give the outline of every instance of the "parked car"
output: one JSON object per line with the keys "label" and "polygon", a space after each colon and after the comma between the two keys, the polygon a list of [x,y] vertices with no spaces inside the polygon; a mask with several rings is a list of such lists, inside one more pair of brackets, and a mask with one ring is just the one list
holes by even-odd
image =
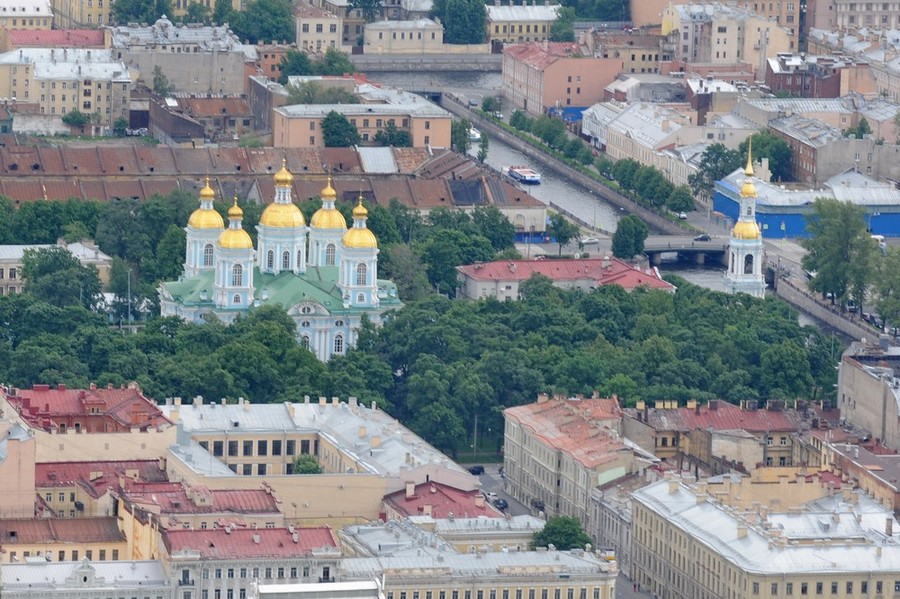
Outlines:
{"label": "parked car", "polygon": [[599,238],[591,237],[587,237],[580,240],[583,245],[597,244],[601,241],[600,240]]}
{"label": "parked car", "polygon": [[496,492],[492,492],[484,491],[482,492],[485,498],[492,502],[496,501],[499,497]]}
{"label": "parked car", "polygon": [[711,237],[707,234],[703,234],[696,236],[693,241],[711,241]]}
{"label": "parked car", "polygon": [[476,465],[468,468],[468,470],[471,474],[476,475],[481,475],[485,473],[485,469],[483,465]]}
{"label": "parked car", "polygon": [[496,499],[492,502],[494,506],[498,509],[502,511],[507,509],[508,507],[508,503],[505,499],[499,498],[497,499]]}
{"label": "parked car", "polygon": [[678,216],[678,218],[682,220],[686,220],[688,218],[686,213],[684,212],[680,212]]}

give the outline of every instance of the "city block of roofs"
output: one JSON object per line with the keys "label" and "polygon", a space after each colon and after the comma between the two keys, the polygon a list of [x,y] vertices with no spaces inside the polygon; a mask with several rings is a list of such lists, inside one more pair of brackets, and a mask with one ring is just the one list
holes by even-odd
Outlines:
{"label": "city block of roofs", "polygon": [[[900,351],[886,339],[852,345],[840,362],[838,407],[819,402],[641,402],[625,408],[617,397],[539,395],[532,404],[505,409],[503,468],[476,477],[381,410],[352,398],[305,397],[303,401],[274,404],[172,399],[158,406],[134,386],[76,389],[35,385],[30,389],[0,388],[0,476],[4,482],[0,519],[0,569],[5,597],[33,593],[99,596],[111,585],[118,589],[151,588],[155,596],[281,597],[347,593],[384,598],[444,596],[467,589],[484,597],[536,593],[613,597],[619,572],[654,593],[670,584],[673,596],[742,596],[763,588],[771,594],[838,588],[847,596],[888,586],[900,573],[899,529],[896,517],[900,457],[894,449],[900,433],[888,427],[900,410],[900,386],[892,368]],[[580,519],[592,543],[564,551],[552,546],[531,550],[533,534],[555,515]],[[324,473],[304,476],[293,472],[296,457],[314,455]],[[697,567],[684,568],[684,555],[702,555]],[[510,503],[503,511],[493,504],[497,495]],[[706,568],[730,574],[708,578]],[[481,490],[492,477],[491,494]]]}

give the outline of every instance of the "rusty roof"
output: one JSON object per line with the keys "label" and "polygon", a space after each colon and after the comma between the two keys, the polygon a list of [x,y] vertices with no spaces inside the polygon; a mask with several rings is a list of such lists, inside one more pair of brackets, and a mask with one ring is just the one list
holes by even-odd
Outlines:
{"label": "rusty roof", "polygon": [[166,470],[160,469],[160,460],[129,460],[125,461],[64,462],[40,463],[35,465],[35,487],[39,490],[46,488],[73,487],[77,486],[82,488],[90,495],[95,498],[102,496],[110,486],[119,487],[121,477],[126,477],[130,480],[136,480],[150,482],[163,482],[167,480]]}
{"label": "rusty roof", "polygon": [[331,528],[327,526],[312,528],[284,528],[246,529],[231,527],[212,529],[186,530],[168,530],[160,532],[169,557],[181,552],[199,552],[202,558],[208,559],[273,558],[309,556],[314,550],[323,549],[334,551],[339,545]]}
{"label": "rusty roof", "polygon": [[118,519],[114,517],[55,519],[44,518],[0,520],[0,545],[70,543],[100,543],[125,542],[126,538],[118,526]]}
{"label": "rusty roof", "polygon": [[384,503],[406,517],[426,515],[430,515],[435,518],[461,517],[459,518],[471,517],[502,518],[503,514],[486,501],[480,490],[465,491],[451,486],[435,482],[427,482],[415,486],[412,495],[408,498],[405,489],[384,496]]}
{"label": "rusty roof", "polygon": [[[712,400],[704,405],[698,405],[694,408],[683,407],[670,409],[646,408],[643,421],[656,431],[674,431],[687,432],[698,428],[716,430],[743,430],[755,433],[771,431],[794,432],[799,430],[804,419],[796,409],[747,409],[719,400]],[[629,417],[637,419],[637,410],[629,409],[625,411]]]}

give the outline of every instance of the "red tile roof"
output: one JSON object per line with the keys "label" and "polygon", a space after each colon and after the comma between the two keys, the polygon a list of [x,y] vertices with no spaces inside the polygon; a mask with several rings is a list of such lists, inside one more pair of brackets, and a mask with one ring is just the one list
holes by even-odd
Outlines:
{"label": "red tile roof", "polygon": [[614,460],[619,452],[628,450],[612,433],[617,431],[622,412],[616,399],[593,398],[589,399],[559,397],[506,409],[504,413],[506,417],[517,422],[550,447],[565,453],[589,469]]}
{"label": "red tile roof", "polygon": [[165,470],[160,469],[158,460],[132,460],[126,461],[70,462],[40,463],[35,465],[35,485],[37,489],[76,486],[82,487],[94,498],[102,496],[110,486],[118,488],[120,482],[119,477],[146,482],[164,482],[168,479]]}
{"label": "red tile roof", "polygon": [[338,546],[337,540],[331,528],[327,526],[313,528],[299,528],[251,529],[229,528],[190,530],[181,529],[163,531],[161,536],[170,557],[179,552],[199,552],[203,559],[276,558],[309,556],[314,550],[323,549],[336,550]]}
{"label": "red tile roof", "polygon": [[45,518],[0,520],[0,546],[17,544],[56,543],[85,543],[120,542],[125,540],[125,536],[119,528],[117,518],[112,517],[96,518],[54,519]]}
{"label": "red tile roof", "polygon": [[534,66],[540,70],[544,70],[559,59],[582,56],[578,43],[558,42],[545,44],[541,42],[528,43],[511,45],[504,48],[503,53],[529,65]]}
{"label": "red tile roof", "polygon": [[502,518],[503,514],[487,502],[479,490],[465,491],[444,484],[433,482],[416,485],[413,497],[407,498],[405,489],[386,495],[383,502],[404,516],[419,516],[427,514],[427,506],[431,506],[431,515],[435,518],[447,518],[452,515],[458,517],[475,517],[482,516],[492,518]]}
{"label": "red tile roof", "polygon": [[8,45],[10,49],[14,49],[31,47],[40,48],[104,48],[104,32],[100,30],[80,30],[76,29],[60,30],[39,30],[11,29],[6,32],[8,39]]}
{"label": "red tile roof", "polygon": [[456,268],[464,275],[477,281],[525,281],[536,273],[545,276],[556,282],[588,281],[593,286],[616,284],[630,290],[639,287],[674,291],[675,287],[662,279],[655,267],[644,271],[615,258],[596,259],[552,260],[525,260],[499,261],[461,266]]}
{"label": "red tile roof", "polygon": [[0,387],[0,391],[28,424],[46,431],[57,428],[63,423],[69,428],[75,428],[73,419],[78,419],[82,429],[88,432],[114,432],[127,431],[134,427],[145,430],[149,427],[167,426],[171,424],[153,402],[146,398],[135,385],[124,388],[97,388],[93,385],[88,389],[67,389],[63,384],[52,390],[47,384],[34,385],[32,389],[19,389]]}
{"label": "red tile roof", "polygon": [[[711,404],[702,405],[695,408],[684,407],[671,409],[663,409],[647,408],[643,421],[656,431],[675,431],[686,432],[696,429],[729,430],[741,430],[760,433],[770,431],[798,431],[804,418],[795,410],[746,409],[720,400],[712,400]],[[637,418],[637,410],[631,409],[625,411],[632,418]]]}
{"label": "red tile roof", "polygon": [[179,483],[128,483],[121,493],[122,498],[127,502],[139,505],[155,513],[170,514],[280,514],[277,498],[272,494],[260,489],[246,490],[212,490],[198,485],[187,489]]}

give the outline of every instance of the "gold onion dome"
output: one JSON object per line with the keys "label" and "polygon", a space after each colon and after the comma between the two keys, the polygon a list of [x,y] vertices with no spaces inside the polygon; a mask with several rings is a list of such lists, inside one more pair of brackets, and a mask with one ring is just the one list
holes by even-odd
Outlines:
{"label": "gold onion dome", "polygon": [[305,219],[300,209],[293,203],[286,204],[272,203],[267,206],[260,218],[259,224],[276,228],[296,228],[305,226]]}
{"label": "gold onion dome", "polygon": [[336,192],[332,185],[332,181],[330,176],[329,176],[326,187],[322,189],[320,195],[323,200],[330,199],[336,199]]}
{"label": "gold onion dome", "polygon": [[200,192],[201,207],[195,210],[190,216],[188,222],[188,226],[197,229],[224,229],[224,222],[221,216],[215,209],[204,207],[203,204],[211,204],[215,197],[215,193],[209,184],[209,180],[207,177],[205,185]]}
{"label": "gold onion dome", "polygon": [[[354,222],[354,226],[345,233],[341,241],[345,247],[358,249],[377,248],[378,246],[376,236],[363,223],[358,228]],[[367,217],[368,212],[362,202],[361,196],[359,202],[353,209],[353,215],[354,219],[362,220]]]}
{"label": "gold onion dome", "polygon": [[293,175],[286,169],[286,161],[287,160],[283,159],[281,169],[275,174],[274,178],[276,185],[283,186],[290,186],[294,179]]}
{"label": "gold onion dome", "polygon": [[732,236],[737,239],[749,240],[758,239],[760,238],[760,229],[756,222],[750,221],[738,221],[735,225],[732,231]]}
{"label": "gold onion dome", "polygon": [[[237,227],[230,227],[221,232],[218,238],[218,243],[220,247],[228,249],[252,249],[253,245],[252,240],[247,232],[238,225]],[[235,198],[234,203],[228,212],[229,219],[231,219],[233,224],[239,224],[234,222],[240,220],[243,215],[243,211],[237,204],[237,198]]]}
{"label": "gold onion dome", "polygon": [[366,218],[368,214],[368,210],[365,207],[362,202],[362,197],[359,202],[353,209],[352,214],[355,219],[359,219]]}
{"label": "gold onion dome", "polygon": [[325,205],[314,213],[310,222],[311,227],[322,229],[347,229],[346,220],[341,212],[334,208],[333,202],[336,200],[336,192],[332,186],[330,176],[327,185],[321,192],[321,197]]}

